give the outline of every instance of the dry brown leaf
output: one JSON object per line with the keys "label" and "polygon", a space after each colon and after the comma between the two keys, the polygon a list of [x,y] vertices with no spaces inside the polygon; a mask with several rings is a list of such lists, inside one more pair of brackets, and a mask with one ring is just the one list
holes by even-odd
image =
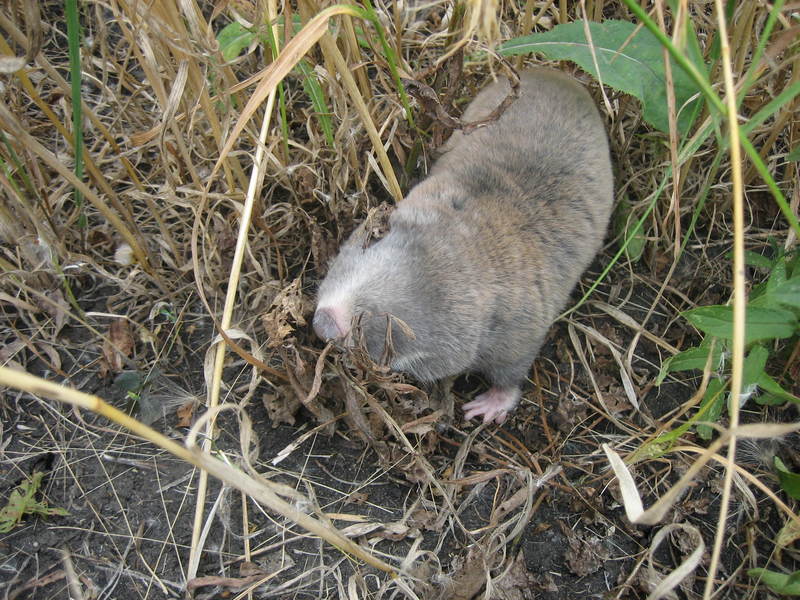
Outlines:
{"label": "dry brown leaf", "polygon": [[437,527],[439,515],[436,512],[422,508],[418,508],[412,512],[408,520],[409,525],[418,529],[431,530],[441,530],[441,523]]}
{"label": "dry brown leaf", "polygon": [[48,356],[52,368],[57,371],[61,370],[62,363],[60,355],[57,348],[53,345],[42,341],[36,344],[36,346],[40,351]]}
{"label": "dry brown leaf", "polygon": [[381,529],[370,535],[370,544],[378,540],[383,539],[394,541],[400,541],[407,538],[417,538],[421,535],[419,530],[411,527],[407,524],[402,522],[385,523]]}
{"label": "dry brown leaf", "polygon": [[464,477],[449,480],[447,484],[459,486],[471,486],[497,478],[509,472],[508,469],[500,468],[502,469],[494,469],[487,471],[478,471]]}
{"label": "dry brown leaf", "polygon": [[104,375],[108,372],[117,373],[122,371],[125,364],[125,360],[131,356],[134,346],[134,340],[129,322],[124,318],[120,318],[113,321],[110,326],[108,335],[104,340],[102,348],[103,362],[101,365],[101,374]]}
{"label": "dry brown leaf", "polygon": [[603,563],[608,557],[608,552],[602,543],[601,539],[594,535],[583,537],[577,534],[568,528],[561,527],[568,539],[569,549],[565,556],[567,564],[571,572],[580,577],[584,577],[599,570],[603,567]]}
{"label": "dry brown leaf", "polygon": [[330,236],[315,220],[310,218],[309,223],[310,235],[310,249],[315,269],[320,277],[324,277],[327,273],[328,267],[337,250],[337,244]]}
{"label": "dry brown leaf", "polygon": [[191,427],[196,405],[195,399],[191,399],[183,404],[175,411],[178,418],[178,421],[175,426],[178,427]]}
{"label": "dry brown leaf", "polygon": [[433,413],[409,422],[404,423],[401,427],[402,431],[407,434],[411,434],[424,435],[431,431],[433,431],[436,424],[442,416],[442,411],[440,410]]}
{"label": "dry brown leaf", "polygon": [[570,397],[561,398],[556,409],[552,414],[552,419],[554,426],[563,432],[568,432],[572,430],[574,426],[586,419],[588,416],[588,408],[586,403],[576,398],[569,396]]}
{"label": "dry brown leaf", "polygon": [[453,573],[450,583],[446,592],[442,597],[451,600],[468,600],[473,598],[480,590],[484,585],[486,581],[486,562],[483,550],[478,545],[474,545],[469,548],[466,558],[456,569]]}
{"label": "dry brown leaf", "polygon": [[420,457],[421,458],[415,458],[410,461],[405,462],[405,464],[397,465],[400,467],[408,481],[415,483],[427,483],[430,479],[424,465],[424,459]]}
{"label": "dry brown leaf", "polygon": [[623,387],[615,383],[603,391],[607,392],[604,396],[605,402],[605,406],[611,414],[616,417],[620,417],[626,413],[631,409],[631,405],[625,392]]}
{"label": "dry brown leaf", "polygon": [[66,577],[66,573],[62,568],[53,572],[38,578],[31,579],[20,586],[9,590],[7,597],[12,600],[16,598],[26,591],[51,585],[52,583],[57,582]]}
{"label": "dry brown leaf", "polygon": [[66,322],[69,306],[65,298],[61,289],[56,289],[44,293],[51,302],[43,302],[42,306],[46,313],[52,317],[55,325],[53,333],[54,337],[60,332]]}
{"label": "dry brown leaf", "polygon": [[527,568],[525,562],[524,555],[521,551],[514,560],[509,569],[505,572],[503,576],[493,581],[492,585],[494,593],[492,597],[505,600],[532,600],[536,597],[533,590],[538,586],[535,578]]}
{"label": "dry brown leaf", "polygon": [[25,368],[17,361],[13,358],[25,348],[25,342],[19,340],[15,340],[3,346],[0,346],[0,364],[21,371],[25,371]]}
{"label": "dry brown leaf", "polygon": [[268,347],[275,348],[281,345],[287,337],[293,333],[296,326],[305,326],[307,322],[305,316],[311,311],[312,306],[308,299],[301,292],[301,279],[297,278],[277,294],[268,312],[262,316],[262,322],[268,338]]}
{"label": "dry brown leaf", "polygon": [[800,527],[794,520],[788,520],[779,533],[776,540],[776,544],[779,550],[781,550],[800,540]]}
{"label": "dry brown leaf", "polygon": [[284,423],[291,425],[295,424],[295,414],[301,405],[301,403],[291,388],[283,387],[278,387],[276,393],[265,393],[262,397],[263,404],[267,411],[273,428],[277,427],[279,424]]}
{"label": "dry brown leaf", "polygon": [[261,576],[265,575],[265,570],[260,567],[256,564],[251,561],[243,561],[239,568],[239,573],[240,577],[248,577],[256,575]]}
{"label": "dry brown leaf", "polygon": [[384,237],[389,232],[389,217],[395,208],[384,202],[383,202],[369,211],[362,226],[364,231],[363,240],[363,245],[365,248]]}
{"label": "dry brown leaf", "polygon": [[369,498],[369,494],[362,492],[353,492],[347,496],[345,500],[345,504],[350,504],[361,505],[366,504]]}
{"label": "dry brown leaf", "polygon": [[188,592],[192,592],[202,587],[213,586],[220,586],[232,591],[238,591],[243,589],[252,584],[257,582],[267,576],[266,572],[260,574],[237,578],[233,577],[210,576],[202,577],[197,577],[189,581],[186,586]]}

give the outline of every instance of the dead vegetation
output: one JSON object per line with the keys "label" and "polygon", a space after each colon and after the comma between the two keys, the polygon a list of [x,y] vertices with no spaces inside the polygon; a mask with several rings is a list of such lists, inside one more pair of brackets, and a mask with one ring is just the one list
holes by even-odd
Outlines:
{"label": "dead vegetation", "polygon": [[[315,286],[342,238],[376,205],[397,200],[424,171],[466,102],[492,74],[542,61],[532,57],[499,58],[497,43],[580,19],[637,21],[620,2],[390,2],[353,6],[242,0],[215,3],[95,1],[80,3],[80,84],[76,91],[63,3],[17,0],[0,7],[0,269],[0,361],[3,367],[2,431],[3,503],[31,477],[42,482],[32,493],[43,505],[67,509],[69,516],[28,514],[0,539],[4,598],[108,598],[214,597],[645,598],[675,571],[680,587],[655,597],[702,598],[710,568],[715,598],[767,598],[766,585],[746,570],[797,571],[798,506],[777,484],[773,457],[800,472],[794,428],[798,405],[743,405],[741,421],[762,426],[733,432],[753,437],[732,462],[722,455],[729,430],[709,446],[689,425],[710,376],[676,374],[659,387],[654,382],[663,362],[699,339],[679,313],[696,306],[727,303],[735,286],[729,255],[737,232],[748,250],[761,255],[796,246],[796,238],[752,161],[731,159],[714,136],[682,156],[679,136],[650,129],[633,97],[600,86],[568,61],[556,65],[587,82],[607,118],[623,225],[611,228],[606,250],[575,293],[575,308],[555,326],[513,421],[488,429],[461,422],[458,407],[476,385],[474,377],[457,381],[454,422],[449,397],[318,343],[308,327]],[[736,3],[728,21],[734,82],[753,76],[739,110],[744,124],[799,81],[797,4]],[[796,215],[800,200],[796,153],[800,132],[796,93],[746,133]],[[769,370],[794,395],[800,393],[797,336],[774,345]],[[711,57],[720,25],[713,2],[681,2]],[[643,218],[638,255],[611,260],[630,231],[625,217]],[[624,457],[646,506],[657,508],[636,525],[635,494],[611,448]],[[646,9],[669,35],[676,16],[659,0]],[[744,193],[744,229],[731,220],[736,172]],[[716,532],[725,535],[720,568],[710,556]],[[75,93],[80,97],[81,142],[76,152]],[[721,60],[710,83],[725,98]],[[763,41],[764,63],[751,70],[751,56]],[[731,496],[728,522],[719,521],[720,507]],[[770,17],[776,26],[768,41],[760,37]]]}

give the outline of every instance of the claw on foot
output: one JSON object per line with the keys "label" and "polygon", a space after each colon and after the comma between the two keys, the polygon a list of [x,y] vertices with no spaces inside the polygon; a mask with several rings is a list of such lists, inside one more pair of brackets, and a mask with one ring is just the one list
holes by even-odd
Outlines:
{"label": "claw on foot", "polygon": [[465,420],[470,420],[475,417],[483,416],[483,423],[495,423],[500,424],[504,422],[509,412],[513,410],[517,403],[521,393],[519,388],[501,388],[493,387],[485,393],[478,396],[472,401],[463,406],[465,413]]}

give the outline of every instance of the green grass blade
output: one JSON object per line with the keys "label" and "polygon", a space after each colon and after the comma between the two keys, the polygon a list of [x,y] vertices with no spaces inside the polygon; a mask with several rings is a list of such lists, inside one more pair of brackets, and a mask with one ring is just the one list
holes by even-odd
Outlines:
{"label": "green grass blade", "polygon": [[[726,115],[727,111],[722,99],[716,94],[707,79],[697,70],[695,66],[671,41],[658,26],[634,0],[624,0],[626,5],[659,40],[682,68],[692,77],[707,99],[722,116]],[[792,212],[783,194],[778,187],[758,153],[746,137],[742,135],[741,142],[743,148],[772,193],[777,204],[792,228],[800,235],[800,224]]]}
{"label": "green grass blade", "polygon": [[785,89],[777,96],[763,107],[744,124],[740,126],[740,131],[744,134],[748,134],[777,112],[782,107],[790,104],[796,96],[800,95],[800,81],[796,81]]}
{"label": "green grass blade", "polygon": [[741,143],[762,179],[766,184],[772,193],[775,200],[784,216],[790,225],[799,236],[800,234],[800,223],[789,206],[787,201],[768,169],[748,138],[743,136],[741,139]]}
{"label": "green grass blade", "polygon": [[[81,42],[81,29],[79,21],[77,0],[65,0],[65,7],[67,26],[70,72],[71,95],[74,154],[74,174],[79,180],[83,180],[83,138],[82,125],[83,121],[81,97],[81,86],[82,78],[80,52]],[[75,203],[80,208],[83,204],[83,198],[81,193],[77,188],[74,192]],[[86,218],[81,208],[78,223],[80,227],[86,227]]]}
{"label": "green grass blade", "polygon": [[381,23],[370,0],[363,0],[365,11],[365,18],[369,20],[373,25],[377,34],[391,73],[401,99],[401,103],[404,108],[407,121],[412,130],[416,128],[414,122],[409,99],[401,80],[398,69],[398,60],[395,51],[388,43]]}
{"label": "green grass blade", "polygon": [[328,106],[324,92],[318,81],[316,72],[310,66],[305,59],[298,62],[297,67],[303,75],[303,86],[312,103],[315,113],[328,144],[331,148],[335,148],[335,142],[332,122],[330,116],[331,112]]}
{"label": "green grass blade", "polygon": [[737,102],[737,106],[740,106],[746,95],[752,85],[756,75],[757,70],[775,24],[782,9],[785,0],[776,0],[774,1],[756,49],[752,56],[750,65],[744,79],[744,84],[741,88]]}
{"label": "green grass blade", "polygon": [[[10,143],[4,131],[0,131],[0,141],[8,153],[11,163],[15,166],[15,171],[21,179],[24,186],[31,198],[38,198],[39,196],[28,171]],[[3,165],[6,175],[12,186],[14,186],[16,193],[20,194],[13,179],[12,171],[4,160]]]}

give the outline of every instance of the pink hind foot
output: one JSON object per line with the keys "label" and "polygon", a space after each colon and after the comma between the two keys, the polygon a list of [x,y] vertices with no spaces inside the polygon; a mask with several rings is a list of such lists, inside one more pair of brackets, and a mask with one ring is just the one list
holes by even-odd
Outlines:
{"label": "pink hind foot", "polygon": [[465,420],[469,420],[482,414],[484,423],[490,423],[494,422],[500,424],[504,422],[509,412],[513,410],[518,403],[521,393],[520,388],[503,388],[493,387],[485,393],[478,396],[472,401],[463,406],[465,413]]}

